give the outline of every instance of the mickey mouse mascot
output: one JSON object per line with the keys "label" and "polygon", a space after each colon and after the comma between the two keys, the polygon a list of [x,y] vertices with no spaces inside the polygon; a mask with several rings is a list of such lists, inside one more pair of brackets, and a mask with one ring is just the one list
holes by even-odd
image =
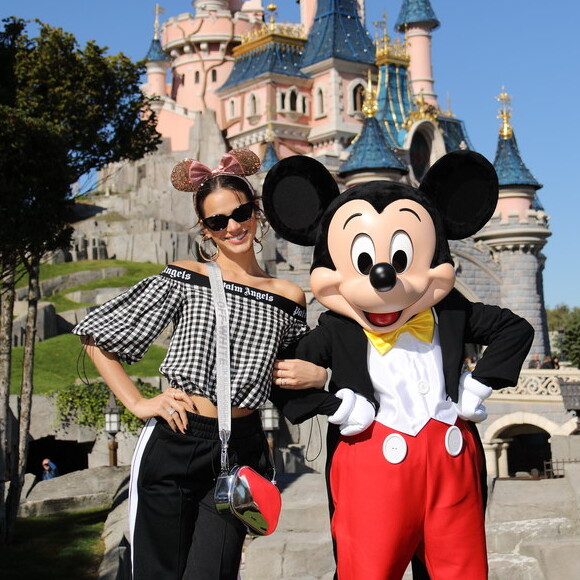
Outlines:
{"label": "mickey mouse mascot", "polygon": [[[489,220],[497,204],[498,186],[495,169],[482,155],[462,150],[445,155],[431,167],[418,189],[397,182],[375,181],[352,187],[340,195],[335,181],[322,164],[305,156],[288,157],[274,166],[267,175],[263,191],[264,208],[275,231],[290,242],[314,246],[311,274],[312,293],[329,310],[321,315],[318,326],[297,345],[295,356],[332,369],[329,391],[317,389],[302,391],[274,388],[273,399],[292,422],[298,423],[320,413],[329,415],[327,475],[339,580],[395,580],[402,577],[414,554],[424,563],[433,580],[482,580],[488,577],[484,523],[484,459],[475,424],[487,417],[482,403],[494,389],[515,385],[534,336],[531,324],[504,308],[470,302],[454,289],[455,273],[447,240],[471,237]],[[465,343],[487,346],[473,371],[461,374]]]}

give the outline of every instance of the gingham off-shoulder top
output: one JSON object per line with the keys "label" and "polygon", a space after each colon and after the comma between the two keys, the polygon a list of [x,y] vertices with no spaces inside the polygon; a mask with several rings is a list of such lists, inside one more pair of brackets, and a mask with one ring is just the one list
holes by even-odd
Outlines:
{"label": "gingham off-shoulder top", "polygon": [[[173,387],[206,397],[216,404],[215,345],[215,314],[208,277],[176,266],[167,266],[160,274],[148,277],[125,292],[92,311],[71,331],[76,335],[92,337],[96,345],[106,351],[115,353],[120,360],[129,364],[140,360],[152,343],[169,324],[174,323],[168,352],[159,369]],[[257,409],[266,401],[270,393],[272,365],[279,350],[295,341],[308,332],[304,307],[284,297],[245,285],[224,281],[224,286],[229,315],[231,347],[230,351],[232,406]]]}

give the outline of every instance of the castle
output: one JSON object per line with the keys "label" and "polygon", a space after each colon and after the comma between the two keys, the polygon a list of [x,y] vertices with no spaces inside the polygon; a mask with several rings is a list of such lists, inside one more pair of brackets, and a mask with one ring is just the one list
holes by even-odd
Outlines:
{"label": "castle", "polygon": [[[172,191],[168,177],[175,161],[192,156],[213,167],[228,148],[248,147],[263,159],[263,173],[256,179],[258,187],[266,172],[278,159],[297,154],[310,155],[328,166],[342,188],[370,180],[395,180],[417,185],[430,165],[449,150],[473,149],[464,122],[439,106],[431,61],[432,34],[440,24],[429,0],[403,0],[395,25],[396,39],[390,39],[386,22],[380,23],[374,42],[364,24],[365,0],[300,0],[300,23],[277,23],[274,4],[264,8],[261,0],[193,0],[194,13],[184,13],[160,23],[161,9],[157,4],[154,33],[147,55],[145,93],[157,98],[154,105],[164,142],[159,151],[136,163],[109,166],[102,174],[107,194],[115,193],[99,200],[106,209],[124,217],[123,223],[95,218],[78,225],[75,249],[79,257],[108,257],[166,262],[187,257],[195,245],[191,228],[195,221],[188,197]],[[500,197],[495,216],[473,239],[452,243],[459,289],[470,299],[506,306],[528,319],[537,330],[531,352],[542,356],[550,350],[544,307],[542,274],[545,258],[541,251],[549,234],[548,219],[535,194],[541,186],[522,160],[511,122],[510,96],[502,90],[498,142],[494,164],[499,177]],[[271,237],[263,256],[267,268],[308,288],[309,251],[280,242]],[[311,310],[311,321],[319,314],[315,304]]]}
{"label": "castle", "polygon": [[[160,22],[161,9],[157,6],[153,38],[148,53],[145,92],[156,97],[154,104],[163,141],[159,150],[136,162],[109,165],[101,173],[102,187],[77,205],[79,213],[70,259],[114,258],[163,264],[190,257],[196,252],[195,218],[190,195],[172,189],[169,178],[175,164],[187,156],[215,168],[224,152],[233,147],[249,147],[261,157],[263,171],[252,178],[259,191],[267,170],[279,159],[296,154],[310,155],[329,167],[341,189],[369,180],[392,180],[417,185],[429,166],[446,152],[464,148],[473,149],[464,123],[438,105],[431,62],[431,40],[439,24],[430,0],[402,0],[392,40],[383,22],[373,42],[363,22],[365,0],[300,0],[300,24],[277,23],[273,4],[266,11],[259,0],[194,0],[193,11]],[[550,351],[544,307],[542,273],[545,259],[541,251],[549,236],[548,219],[535,194],[541,186],[523,162],[511,122],[510,96],[503,90],[498,97],[500,123],[494,164],[499,177],[500,195],[495,215],[472,239],[451,242],[458,287],[468,298],[508,307],[529,320],[537,330],[531,353],[542,355]],[[576,421],[566,411],[562,395],[562,384],[580,381],[580,371],[564,368],[557,370],[523,370],[518,386],[495,392],[487,402],[488,420],[478,425],[491,478],[521,473],[556,471],[553,463],[580,459]],[[310,325],[315,326],[320,307],[308,291],[311,249],[283,242],[270,231],[259,256],[266,271],[293,280],[306,290]],[[293,431],[277,439],[287,469],[294,458],[290,444],[311,436]],[[86,309],[59,314],[72,326]],[[324,471],[323,456],[309,463],[313,469]]]}

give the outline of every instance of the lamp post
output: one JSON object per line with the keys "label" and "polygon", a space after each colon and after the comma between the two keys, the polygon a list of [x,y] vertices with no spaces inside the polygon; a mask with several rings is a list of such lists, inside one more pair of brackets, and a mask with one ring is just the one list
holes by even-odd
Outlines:
{"label": "lamp post", "polygon": [[263,428],[266,434],[269,446],[272,451],[274,450],[274,432],[279,429],[279,415],[277,410],[271,402],[267,401],[261,410],[261,416]]}
{"label": "lamp post", "polygon": [[115,398],[111,391],[109,395],[109,400],[104,412],[105,420],[105,428],[108,438],[109,460],[109,466],[117,466],[117,454],[118,444],[115,437],[120,430],[120,411]]}

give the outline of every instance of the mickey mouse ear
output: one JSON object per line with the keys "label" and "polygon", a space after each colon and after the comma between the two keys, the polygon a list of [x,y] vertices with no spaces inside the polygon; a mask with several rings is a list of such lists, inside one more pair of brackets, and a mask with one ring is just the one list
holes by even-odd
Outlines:
{"label": "mickey mouse ear", "polygon": [[447,154],[441,158],[430,168],[418,188],[431,197],[437,206],[442,217],[448,239],[463,239],[476,233],[487,223],[494,213],[498,199],[498,178],[493,166],[484,156],[472,151],[456,151]]}
{"label": "mickey mouse ear", "polygon": [[271,168],[264,181],[262,196],[264,211],[273,229],[283,238],[293,243],[305,246],[315,245],[319,222],[327,207],[339,194],[338,185],[326,168],[319,162],[307,156],[298,155],[283,159]]}

